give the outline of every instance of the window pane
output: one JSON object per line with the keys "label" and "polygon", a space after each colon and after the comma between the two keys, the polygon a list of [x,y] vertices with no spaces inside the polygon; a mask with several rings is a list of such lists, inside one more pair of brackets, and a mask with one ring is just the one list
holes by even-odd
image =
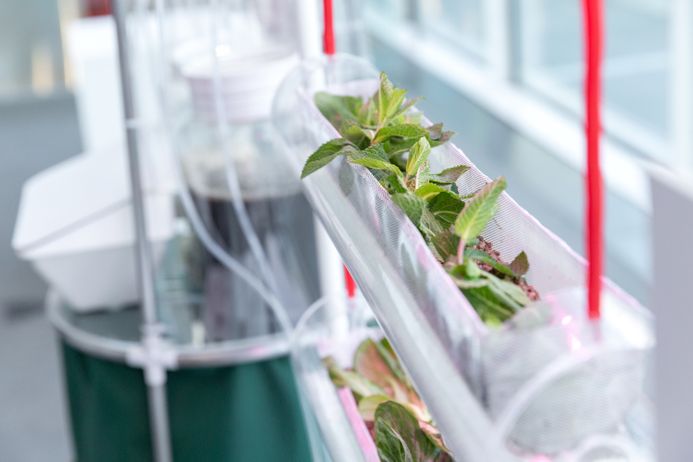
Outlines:
{"label": "window pane", "polygon": [[354,4],[360,8],[366,5],[379,15],[388,20],[405,20],[408,15],[408,5],[410,4],[410,0],[351,0]]}
{"label": "window pane", "polygon": [[419,9],[420,19],[426,31],[431,34],[439,37],[454,46],[459,47],[477,57],[483,58],[485,54],[485,33],[482,0],[419,0]]}
{"label": "window pane", "polygon": [[[668,84],[669,80],[669,10],[667,0],[610,0],[606,2],[606,41],[604,75],[606,128],[609,134],[637,148],[642,144],[638,138],[666,142],[669,132]],[[577,113],[581,111],[582,81],[583,77],[582,20],[579,0],[525,0],[520,3],[521,56],[520,61],[521,81],[545,96]]]}

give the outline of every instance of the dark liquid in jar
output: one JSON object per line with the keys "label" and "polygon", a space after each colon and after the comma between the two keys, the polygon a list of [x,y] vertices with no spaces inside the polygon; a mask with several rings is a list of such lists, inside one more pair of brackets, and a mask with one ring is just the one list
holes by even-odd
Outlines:
{"label": "dark liquid in jar", "polygon": [[[312,209],[301,192],[297,191],[287,195],[260,197],[245,197],[243,201],[251,222],[266,255],[268,268],[274,278],[274,285],[277,297],[287,309],[291,320],[295,323],[307,306],[319,297],[319,279]],[[257,292],[238,276],[233,273],[198,243],[197,260],[193,266],[197,269],[195,276],[196,284],[204,296],[200,316],[205,326],[207,341],[216,341],[249,337],[277,332],[278,325],[269,307]],[[201,217],[212,237],[255,276],[262,281],[262,273],[245,237],[230,199],[205,196],[191,192]]]}

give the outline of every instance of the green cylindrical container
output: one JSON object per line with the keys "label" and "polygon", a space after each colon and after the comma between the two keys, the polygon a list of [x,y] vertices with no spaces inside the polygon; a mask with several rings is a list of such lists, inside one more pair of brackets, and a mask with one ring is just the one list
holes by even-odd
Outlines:
{"label": "green cylindrical container", "polygon": [[[310,461],[310,450],[290,363],[286,353],[286,342],[277,336],[230,341],[203,347],[178,346],[178,368],[168,372],[166,384],[170,430],[174,462],[271,461]],[[88,314],[75,314],[65,307],[56,296],[51,296],[48,305],[49,317],[60,334],[65,380],[76,462],[143,462],[153,460],[146,388],[143,371],[127,364],[128,352],[138,347],[139,314],[136,309]]]}

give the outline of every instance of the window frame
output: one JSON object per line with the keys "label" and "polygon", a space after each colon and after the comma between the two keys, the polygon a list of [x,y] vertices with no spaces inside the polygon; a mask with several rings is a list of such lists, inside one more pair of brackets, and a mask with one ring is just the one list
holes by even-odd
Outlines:
{"label": "window frame", "polygon": [[[481,66],[478,61],[441,45],[439,40],[427,34],[422,34],[415,22],[395,23],[366,8],[364,16],[367,29],[376,38],[406,56],[416,64],[459,91],[496,116],[505,123],[579,171],[585,172],[585,143],[583,127],[577,118],[551,104],[531,90],[519,84],[511,78],[510,55],[509,47],[500,47],[494,51],[498,55],[489,61],[505,59],[504,64]],[[602,141],[602,168],[607,185],[618,194],[645,211],[650,211],[649,183],[646,170],[647,162],[619,143],[605,136]],[[509,6],[509,0],[493,0]]]}

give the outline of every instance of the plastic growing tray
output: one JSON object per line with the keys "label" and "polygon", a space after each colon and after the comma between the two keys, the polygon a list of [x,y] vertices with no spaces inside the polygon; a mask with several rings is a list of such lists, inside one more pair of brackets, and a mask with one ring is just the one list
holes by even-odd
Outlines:
{"label": "plastic growing tray", "polygon": [[[620,434],[612,440],[605,436],[620,432],[631,409],[644,399],[642,384],[645,373],[644,356],[653,343],[649,315],[637,302],[606,280],[603,325],[598,330],[573,310],[560,319],[550,302],[536,312],[555,318],[549,325],[528,329],[489,331],[430,251],[418,231],[367,169],[339,158],[303,181],[308,197],[402,361],[454,454],[459,460],[502,461],[538,453],[557,459],[596,435],[607,438],[606,446],[623,439]],[[496,216],[482,234],[508,262],[523,249],[532,263],[527,278],[542,295],[558,294],[550,300],[565,300],[581,308],[580,294],[565,291],[583,285],[585,261],[504,192]],[[276,114],[297,174],[308,156],[324,142],[340,136],[332,125],[323,117],[311,100],[317,90],[370,97],[377,84],[373,81],[352,81],[328,88],[297,88],[290,121]],[[431,155],[431,172],[462,163],[471,167],[456,183],[461,194],[473,193],[490,180],[452,143],[437,147]],[[632,451],[629,435],[626,446],[614,443],[619,452]],[[614,396],[624,398],[610,405]]]}

